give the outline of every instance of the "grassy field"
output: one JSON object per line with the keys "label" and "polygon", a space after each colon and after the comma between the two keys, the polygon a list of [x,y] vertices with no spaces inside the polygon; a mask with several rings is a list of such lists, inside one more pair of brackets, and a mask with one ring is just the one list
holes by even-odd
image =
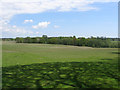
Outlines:
{"label": "grassy field", "polygon": [[37,44],[25,44],[17,43],[17,44],[13,42],[3,42],[3,52],[2,50],[3,56],[3,67],[11,66],[16,65],[23,65],[37,63],[55,62],[94,62],[103,61],[101,62],[108,61],[112,61],[117,59],[118,55],[115,53],[118,52],[118,49],[108,48],[99,48],[83,47],[71,46],[59,45]]}
{"label": "grassy field", "polygon": [[20,43],[10,42],[6,41],[8,42],[3,42],[3,47],[2,45],[3,51],[2,50],[3,57],[2,61],[3,69],[3,88],[54,88],[117,88],[120,76],[117,67],[118,69],[118,62],[117,64],[118,56],[118,49],[116,48],[100,48],[82,47],[72,46],[44,44],[25,44]]}

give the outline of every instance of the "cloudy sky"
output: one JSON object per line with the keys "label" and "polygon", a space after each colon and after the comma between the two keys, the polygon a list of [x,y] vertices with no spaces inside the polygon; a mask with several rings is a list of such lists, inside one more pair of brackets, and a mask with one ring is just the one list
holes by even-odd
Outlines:
{"label": "cloudy sky", "polygon": [[0,2],[0,30],[2,30],[2,37],[25,37],[30,36],[32,37],[45,35],[52,36],[72,36],[74,35],[78,37],[84,37],[97,36],[116,37],[118,36],[118,1],[120,0],[3,0],[1,1]]}

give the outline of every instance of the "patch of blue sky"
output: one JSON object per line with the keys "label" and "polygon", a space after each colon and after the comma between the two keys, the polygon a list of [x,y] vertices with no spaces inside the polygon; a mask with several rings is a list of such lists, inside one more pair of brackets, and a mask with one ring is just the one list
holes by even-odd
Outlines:
{"label": "patch of blue sky", "polygon": [[[119,4],[111,2],[113,3],[95,3],[90,5],[93,7],[97,7],[98,9],[99,10],[81,11],[74,11],[76,10],[65,12],[59,12],[52,10],[53,11],[48,11],[40,13],[32,14],[19,14],[12,17],[10,21],[10,25],[15,25],[18,27],[22,27],[28,30],[37,31],[41,32],[41,34],[46,34],[49,36],[74,36],[72,35],[79,36],[83,36],[87,37],[94,36],[100,36],[113,37],[117,37],[118,33],[118,5]],[[32,25],[36,25],[40,22],[44,22],[47,21],[51,22],[51,24],[49,24],[47,28],[43,28],[35,29],[32,28]],[[34,21],[31,23],[24,23],[24,20],[29,20],[31,19]],[[58,25],[60,27],[58,28],[54,28],[54,25]]]}

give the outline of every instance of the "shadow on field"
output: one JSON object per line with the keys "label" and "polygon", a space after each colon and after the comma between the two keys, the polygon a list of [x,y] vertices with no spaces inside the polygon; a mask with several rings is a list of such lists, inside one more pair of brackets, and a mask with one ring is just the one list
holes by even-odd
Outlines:
{"label": "shadow on field", "polygon": [[114,60],[112,59],[107,58],[105,59],[100,59],[103,60]]}
{"label": "shadow on field", "polygon": [[116,69],[117,65],[112,63],[98,62],[95,63],[91,62],[68,62],[66,63],[59,62],[55,63],[48,63],[38,64],[24,65],[20,65],[8,67],[3,67],[3,88],[37,88],[35,89],[42,88],[118,88],[118,81],[120,80],[119,77],[118,70]]}
{"label": "shadow on field", "polygon": [[120,54],[120,52],[112,52],[112,54]]}

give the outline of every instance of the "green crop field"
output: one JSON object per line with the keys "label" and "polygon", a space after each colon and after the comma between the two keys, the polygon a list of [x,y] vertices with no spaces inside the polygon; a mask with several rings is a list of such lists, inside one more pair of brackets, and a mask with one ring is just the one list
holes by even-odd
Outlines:
{"label": "green crop field", "polygon": [[2,45],[2,55],[3,75],[3,88],[118,88],[119,84],[120,77],[120,73],[118,70],[118,49],[116,48],[98,48],[84,47],[72,46],[62,45],[42,44],[37,44],[17,43],[9,41],[4,41]]}

